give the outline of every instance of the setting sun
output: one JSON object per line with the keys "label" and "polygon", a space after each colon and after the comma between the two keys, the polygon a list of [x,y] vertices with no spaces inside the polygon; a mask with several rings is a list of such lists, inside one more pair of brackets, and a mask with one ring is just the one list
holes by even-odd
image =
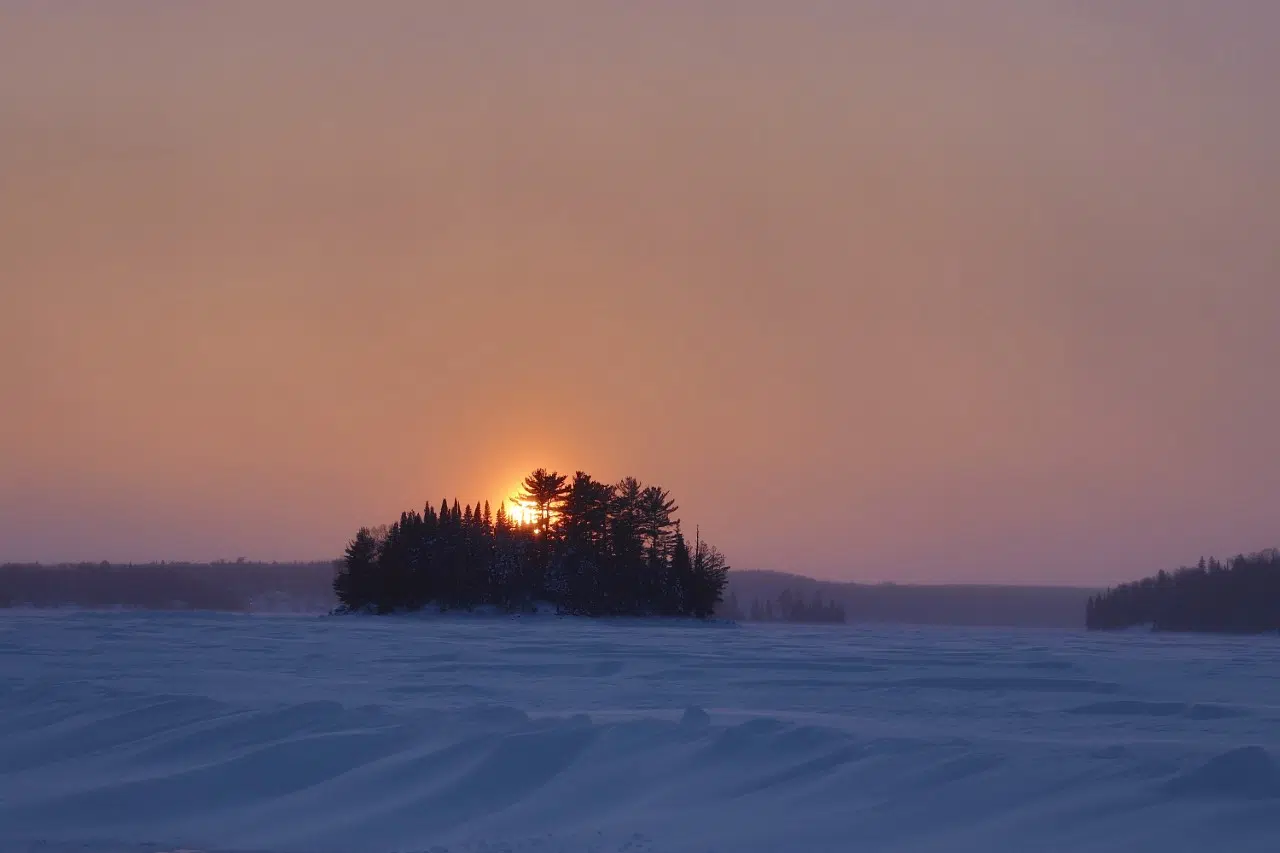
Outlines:
{"label": "setting sun", "polygon": [[506,500],[507,519],[513,524],[520,527],[535,525],[539,520],[537,509],[533,504],[523,501],[515,497],[511,497]]}

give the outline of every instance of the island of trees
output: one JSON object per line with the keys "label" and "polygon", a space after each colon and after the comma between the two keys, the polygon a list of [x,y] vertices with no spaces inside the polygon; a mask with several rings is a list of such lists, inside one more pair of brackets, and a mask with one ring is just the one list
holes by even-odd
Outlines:
{"label": "island of trees", "polygon": [[1157,575],[1116,587],[1089,599],[1086,611],[1087,627],[1092,630],[1123,629],[1136,626],[1146,626],[1159,631],[1258,633],[1280,630],[1280,551],[1269,549],[1252,555],[1239,555],[1227,561],[1201,559],[1195,567],[1184,567],[1173,572],[1160,571]]}
{"label": "island of trees", "polygon": [[621,615],[710,617],[721,600],[729,569],[722,553],[696,535],[690,543],[675,515],[678,508],[666,490],[628,477],[615,485],[603,483],[580,471],[570,477],[540,468],[527,476],[510,509],[504,501],[494,510],[488,502],[460,506],[458,500],[403,513],[396,522],[378,529],[362,528],[351,541],[337,567],[333,588],[343,611],[385,613],[423,609],[462,610],[489,607],[511,612],[528,611],[545,602],[564,614],[595,616]]}

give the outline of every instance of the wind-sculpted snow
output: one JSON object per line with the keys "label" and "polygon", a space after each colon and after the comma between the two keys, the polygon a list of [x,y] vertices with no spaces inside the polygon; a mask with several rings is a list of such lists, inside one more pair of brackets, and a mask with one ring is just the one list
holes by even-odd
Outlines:
{"label": "wind-sculpted snow", "polygon": [[499,853],[706,853],[837,851],[1280,851],[1280,639],[1095,636],[970,631],[768,627],[503,618],[328,618],[15,612],[0,616],[0,850],[51,853],[164,853],[175,850],[311,853]]}

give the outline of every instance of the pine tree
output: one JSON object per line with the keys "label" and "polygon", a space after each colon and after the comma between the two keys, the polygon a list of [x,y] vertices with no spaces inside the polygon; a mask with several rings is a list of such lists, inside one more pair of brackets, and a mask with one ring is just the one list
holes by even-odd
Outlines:
{"label": "pine tree", "polygon": [[641,494],[644,488],[635,477],[626,477],[615,486],[613,504],[611,511],[611,525],[613,529],[616,549],[620,552],[634,551],[638,555],[643,549],[642,539]]}
{"label": "pine tree", "polygon": [[642,485],[635,477],[626,477],[616,485],[610,509],[609,526],[609,539],[613,560],[611,583],[613,590],[611,598],[612,612],[625,613],[643,612],[645,605],[645,564],[639,508]]}
{"label": "pine tree", "polygon": [[696,579],[689,549],[678,525],[674,537],[669,575],[664,593],[665,605],[665,612],[670,615],[692,614],[692,605],[695,600],[696,590]]}
{"label": "pine tree", "polygon": [[564,500],[569,491],[566,485],[567,477],[556,472],[549,472],[545,469],[537,469],[523,481],[523,491],[520,496],[521,501],[533,505],[538,513],[540,535],[545,539],[554,538],[558,524],[557,520]]}
{"label": "pine tree", "polygon": [[612,486],[596,481],[583,471],[577,471],[569,487],[560,511],[563,518],[563,527],[566,535],[598,547],[603,545],[607,539],[610,503],[614,495]]}
{"label": "pine tree", "polygon": [[378,581],[377,574],[379,545],[370,529],[363,526],[346,548],[333,583],[334,593],[344,608],[354,611],[372,606],[378,597]]}
{"label": "pine tree", "polygon": [[645,547],[651,555],[665,555],[667,540],[671,530],[676,523],[671,516],[678,508],[667,491],[656,486],[648,486],[639,494],[636,507],[641,533],[646,539]]}
{"label": "pine tree", "polygon": [[702,540],[698,531],[693,562],[693,573],[694,577],[692,593],[688,602],[688,609],[691,614],[703,618],[711,616],[722,599],[723,591],[727,583],[727,575],[729,568],[723,555],[718,549]]}

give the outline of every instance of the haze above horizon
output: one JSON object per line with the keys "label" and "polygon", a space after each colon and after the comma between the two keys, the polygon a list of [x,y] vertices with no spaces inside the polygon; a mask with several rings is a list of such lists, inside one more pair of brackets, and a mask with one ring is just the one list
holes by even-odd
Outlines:
{"label": "haze above horizon", "polygon": [[410,2],[18,3],[0,15],[0,561],[299,559],[338,553],[356,528],[445,497],[497,501],[536,466],[662,484],[738,568],[771,568],[835,580],[1102,585],[1186,563],[1280,544],[1280,238],[1279,5],[1263,0],[1203,4],[1189,0],[981,0],[953,6],[917,0],[708,3],[494,2],[440,5]]}

